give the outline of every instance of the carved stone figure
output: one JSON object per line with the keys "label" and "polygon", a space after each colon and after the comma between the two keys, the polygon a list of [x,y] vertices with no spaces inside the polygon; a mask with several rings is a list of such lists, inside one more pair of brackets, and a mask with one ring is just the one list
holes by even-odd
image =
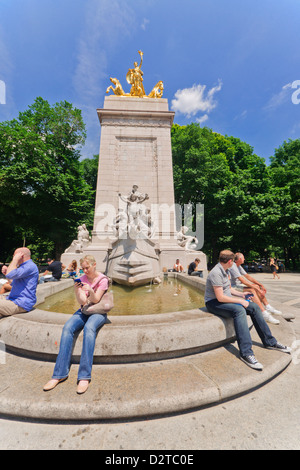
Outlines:
{"label": "carved stone figure", "polygon": [[78,226],[77,231],[78,229],[78,240],[81,244],[82,243],[85,241],[89,241],[90,239],[89,231],[87,229],[85,224],[82,224],[82,226]]}
{"label": "carved stone figure", "polygon": [[[114,222],[113,226],[114,234],[117,238],[112,244],[112,249],[109,256],[108,263],[108,276],[120,284],[131,285],[142,285],[156,278],[159,279],[159,258],[156,249],[156,245],[150,238],[152,229],[150,209],[141,204],[149,198],[148,194],[139,192],[137,185],[133,185],[132,189],[128,195],[124,196],[120,193],[118,194],[121,201],[126,202],[126,208],[120,210]],[[124,223],[124,216],[125,216],[127,223]]]}
{"label": "carved stone figure", "polygon": [[122,209],[118,208],[118,213],[114,219],[112,225],[109,225],[110,228],[112,228],[113,234],[113,236],[120,239],[125,237],[127,233],[127,222],[128,218],[126,212]]}
{"label": "carved stone figure", "polygon": [[140,214],[141,209],[140,208],[139,204],[140,204],[149,198],[148,194],[144,194],[137,191],[138,190],[138,186],[137,185],[133,185],[133,187],[131,191],[127,196],[123,196],[119,192],[119,196],[122,201],[127,203],[128,224],[133,224],[138,225],[138,221]]}
{"label": "carved stone figure", "polygon": [[78,225],[77,232],[78,230],[77,239],[72,241],[71,245],[65,250],[65,253],[82,253],[84,248],[90,243],[91,239],[91,238],[85,224],[83,224],[79,226]]}
{"label": "carved stone figure", "polygon": [[187,251],[196,249],[198,244],[198,241],[196,237],[185,235],[188,231],[188,227],[184,226],[182,226],[180,230],[177,234],[177,239],[179,246],[184,247]]}

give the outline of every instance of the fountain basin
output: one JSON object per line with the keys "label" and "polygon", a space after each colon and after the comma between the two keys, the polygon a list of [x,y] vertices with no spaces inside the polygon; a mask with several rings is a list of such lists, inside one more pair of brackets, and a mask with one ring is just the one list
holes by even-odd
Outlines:
{"label": "fountain basin", "polygon": [[[225,344],[235,341],[235,334],[232,320],[225,320],[208,313],[205,308],[155,315],[111,316],[100,331],[97,337],[93,363],[119,363],[148,361],[178,357],[213,349]],[[55,361],[58,353],[62,328],[70,315],[44,311],[38,308],[30,312],[2,319],[0,323],[0,338],[5,344],[7,351],[11,351],[27,357],[51,361]],[[83,334],[81,332],[75,342],[72,360],[78,362],[81,354]],[[204,292],[205,280],[198,278],[189,279],[189,276],[182,274],[173,274],[179,277],[184,277],[185,282],[191,282]]]}
{"label": "fountain basin", "polygon": [[[158,284],[148,283],[148,285],[135,287],[133,288],[115,283],[109,288],[114,297],[114,307],[109,313],[110,317],[120,316],[147,315],[161,314],[186,310],[197,309],[205,306],[203,293],[196,287],[171,276],[164,276],[163,280]],[[79,309],[73,286],[46,298],[44,303],[38,304],[39,309],[59,313],[70,314]]]}

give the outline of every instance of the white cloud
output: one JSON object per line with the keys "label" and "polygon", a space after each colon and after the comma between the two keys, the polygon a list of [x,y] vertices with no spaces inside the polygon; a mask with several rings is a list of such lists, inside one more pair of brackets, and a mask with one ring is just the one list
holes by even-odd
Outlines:
{"label": "white cloud", "polygon": [[0,104],[6,104],[6,86],[4,81],[0,80]]}
{"label": "white cloud", "polygon": [[4,120],[8,120],[12,118],[17,112],[13,94],[13,79],[15,68],[13,63],[11,57],[10,51],[7,45],[7,41],[4,34],[3,29],[0,24],[0,62],[1,66],[0,73],[0,121]]}
{"label": "white cloud", "polygon": [[234,117],[233,120],[242,120],[246,119],[248,112],[249,111],[245,110],[243,111],[239,114]]}
{"label": "white cloud", "polygon": [[147,26],[150,22],[151,21],[146,18],[144,18],[142,24],[141,23],[141,28],[145,31]]}
{"label": "white cloud", "polygon": [[273,110],[277,108],[286,102],[291,99],[291,95],[292,83],[288,83],[282,87],[280,91],[272,96],[268,102],[264,107],[265,110]]}
{"label": "white cloud", "polygon": [[201,118],[197,118],[203,121],[208,119],[208,114],[218,105],[214,98],[215,93],[221,90],[222,86],[221,80],[220,79],[218,85],[206,91],[206,85],[194,84],[191,88],[179,89],[175,94],[175,99],[172,100],[172,109],[176,112],[181,113],[185,115],[189,118],[192,116],[194,116],[200,112],[207,113]]}
{"label": "white cloud", "polygon": [[196,118],[196,122],[200,123],[198,124],[203,124],[208,118],[209,120],[209,118],[208,114],[205,114],[199,118]]}

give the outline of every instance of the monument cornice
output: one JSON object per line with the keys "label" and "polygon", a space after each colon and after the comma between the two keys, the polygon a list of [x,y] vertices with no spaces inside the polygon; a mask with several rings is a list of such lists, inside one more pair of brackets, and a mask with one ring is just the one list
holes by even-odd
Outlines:
{"label": "monument cornice", "polygon": [[101,126],[105,125],[118,126],[153,126],[160,126],[164,125],[170,127],[172,126],[175,114],[174,112],[166,111],[151,111],[127,110],[96,109]]}

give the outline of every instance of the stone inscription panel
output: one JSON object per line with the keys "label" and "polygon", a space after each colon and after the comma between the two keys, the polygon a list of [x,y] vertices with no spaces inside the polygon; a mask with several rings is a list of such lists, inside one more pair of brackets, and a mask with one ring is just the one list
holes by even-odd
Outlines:
{"label": "stone inscription panel", "polygon": [[151,203],[157,203],[157,177],[157,139],[153,137],[133,137],[124,136],[120,137],[116,137],[116,141],[114,165],[114,180],[119,182],[119,191],[123,194],[127,194],[131,189],[134,184],[138,185],[140,191],[149,195]]}

